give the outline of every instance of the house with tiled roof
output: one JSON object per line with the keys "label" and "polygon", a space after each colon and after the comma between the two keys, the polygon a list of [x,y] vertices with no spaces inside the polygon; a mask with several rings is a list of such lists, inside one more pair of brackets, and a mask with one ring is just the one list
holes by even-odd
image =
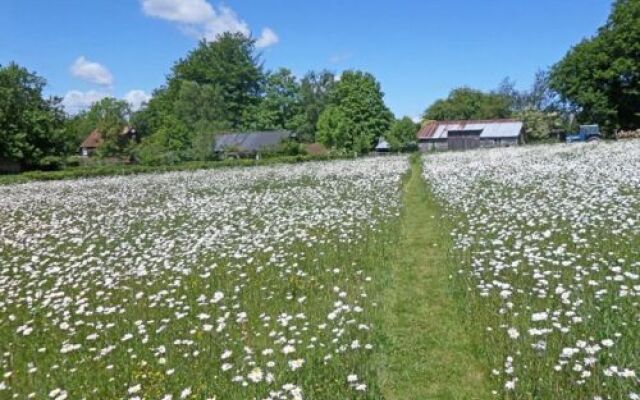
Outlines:
{"label": "house with tiled roof", "polygon": [[81,144],[79,150],[81,156],[85,157],[89,157],[95,154],[98,148],[103,143],[103,139],[102,135],[98,130],[94,130],[89,134]]}
{"label": "house with tiled roof", "polygon": [[[104,138],[102,134],[99,130],[95,129],[89,134],[81,144],[79,148],[79,152],[81,156],[85,157],[89,157],[95,154],[97,150],[104,142]],[[137,141],[137,133],[136,129],[130,126],[125,126],[122,131],[119,135],[118,140],[123,142],[130,141]]]}

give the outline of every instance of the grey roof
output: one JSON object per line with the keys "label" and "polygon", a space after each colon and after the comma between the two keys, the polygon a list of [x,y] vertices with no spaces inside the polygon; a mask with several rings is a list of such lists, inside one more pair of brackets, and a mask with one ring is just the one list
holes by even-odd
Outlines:
{"label": "grey roof", "polygon": [[283,141],[291,137],[290,131],[269,131],[261,132],[257,131],[253,132],[223,134],[216,137],[214,149],[215,152],[223,152],[229,149],[241,152],[253,153],[270,147],[274,147],[278,145]]}

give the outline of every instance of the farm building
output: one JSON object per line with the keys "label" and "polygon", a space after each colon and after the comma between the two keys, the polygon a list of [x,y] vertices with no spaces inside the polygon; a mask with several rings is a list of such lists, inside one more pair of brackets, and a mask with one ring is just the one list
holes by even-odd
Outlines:
{"label": "farm building", "polygon": [[380,137],[378,141],[378,143],[375,148],[375,152],[378,154],[388,153],[391,151],[391,147],[387,140],[382,137]]}
{"label": "farm building", "polygon": [[87,136],[80,146],[80,155],[84,157],[88,157],[94,155],[98,148],[103,142],[102,134],[98,130],[94,130]]}
{"label": "farm building", "polygon": [[516,146],[523,143],[524,138],[523,131],[523,122],[519,120],[462,120],[458,121],[434,121],[424,125],[418,133],[418,140],[421,151],[440,150],[465,150],[477,148],[504,147]]}
{"label": "farm building", "polygon": [[218,156],[237,157],[250,157],[259,156],[261,152],[266,152],[276,150],[281,143],[287,140],[295,137],[295,135],[288,131],[267,131],[261,132],[256,132],[234,133],[220,135],[216,137],[213,152]]}
{"label": "farm building", "polygon": [[[96,129],[89,134],[82,143],[79,150],[81,156],[85,157],[89,157],[95,154],[98,148],[103,144],[104,140],[101,132]],[[119,135],[119,140],[124,141],[137,141],[137,132],[135,128],[129,126],[125,126],[122,131]]]}

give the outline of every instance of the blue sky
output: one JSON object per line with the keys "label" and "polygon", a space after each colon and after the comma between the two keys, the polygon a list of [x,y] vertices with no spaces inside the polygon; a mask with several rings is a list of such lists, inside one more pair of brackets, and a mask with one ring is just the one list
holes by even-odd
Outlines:
{"label": "blue sky", "polygon": [[224,29],[251,33],[260,40],[265,66],[271,70],[285,65],[298,75],[325,68],[338,73],[346,69],[360,69],[373,73],[381,82],[386,101],[396,115],[418,116],[434,100],[446,96],[451,89],[465,85],[485,90],[495,88],[504,76],[512,77],[522,89],[529,85],[536,70],[547,67],[561,58],[572,45],[593,34],[605,22],[611,6],[611,0],[413,0],[382,1],[378,0],[327,0],[320,2],[293,0],[228,0],[224,2],[200,0],[1,0],[0,5],[0,65],[15,61],[45,77],[49,83],[47,93],[65,97],[68,108],[79,109],[98,97],[110,95],[139,101],[163,83],[172,64],[195,46],[199,37],[213,37]]}

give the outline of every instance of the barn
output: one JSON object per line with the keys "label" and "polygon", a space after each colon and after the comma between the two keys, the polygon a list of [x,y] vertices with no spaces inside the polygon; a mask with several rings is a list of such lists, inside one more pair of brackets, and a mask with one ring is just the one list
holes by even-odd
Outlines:
{"label": "barn", "polygon": [[424,125],[418,133],[418,140],[421,151],[446,150],[466,150],[478,148],[505,147],[516,146],[524,143],[523,122],[519,120],[509,119],[501,120],[469,120],[447,121],[433,121]]}

